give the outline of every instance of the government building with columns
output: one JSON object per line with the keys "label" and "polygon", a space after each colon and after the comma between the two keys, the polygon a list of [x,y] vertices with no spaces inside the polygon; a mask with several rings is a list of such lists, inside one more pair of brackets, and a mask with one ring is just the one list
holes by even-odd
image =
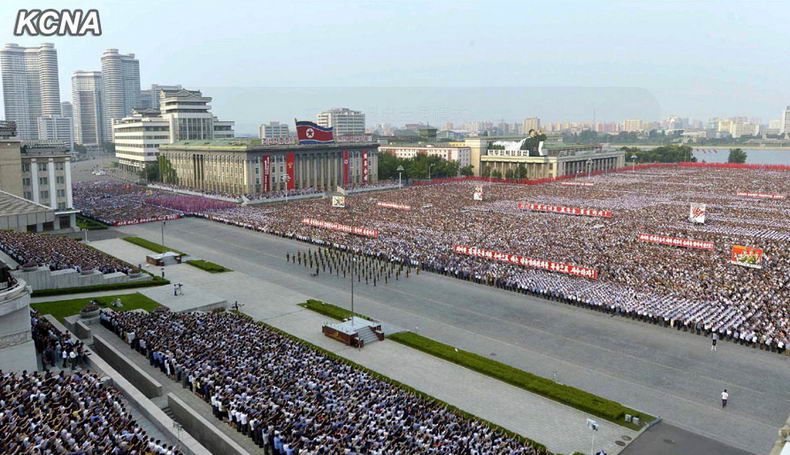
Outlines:
{"label": "government building with columns", "polygon": [[231,194],[256,194],[291,190],[316,189],[322,191],[334,190],[337,186],[350,187],[378,183],[378,144],[366,142],[300,145],[292,144],[265,144],[266,140],[234,140],[184,141],[160,146],[159,168],[163,182],[201,191]]}

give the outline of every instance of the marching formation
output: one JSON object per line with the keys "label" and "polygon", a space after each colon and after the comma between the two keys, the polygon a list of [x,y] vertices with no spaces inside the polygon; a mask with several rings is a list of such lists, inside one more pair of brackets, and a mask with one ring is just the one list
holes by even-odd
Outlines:
{"label": "marching formation", "polygon": [[213,415],[248,436],[267,453],[305,455],[355,453],[378,454],[488,454],[535,455],[545,453],[543,449],[509,436],[479,421],[470,419],[440,404],[394,385],[238,315],[227,313],[163,313],[111,312],[102,322],[149,359],[151,363],[211,404]]}
{"label": "marching formation", "polygon": [[286,260],[303,266],[313,273],[313,277],[323,273],[327,273],[346,278],[347,275],[359,283],[363,281],[366,285],[371,284],[376,287],[378,283],[387,283],[392,280],[398,280],[409,277],[411,273],[419,274],[419,269],[408,264],[401,264],[395,263],[385,258],[367,256],[341,249],[327,248],[320,248],[316,250],[298,251],[294,254],[286,252]]}

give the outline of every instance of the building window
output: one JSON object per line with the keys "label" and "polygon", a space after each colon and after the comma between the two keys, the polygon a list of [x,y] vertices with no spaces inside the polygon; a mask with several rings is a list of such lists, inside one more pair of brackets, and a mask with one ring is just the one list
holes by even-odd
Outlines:
{"label": "building window", "polygon": [[58,208],[58,209],[62,210],[66,208],[66,204],[64,202],[60,202],[57,204]]}
{"label": "building window", "polygon": [[56,177],[56,182],[59,184],[64,184],[65,182],[65,178],[63,176],[60,176]]}
{"label": "building window", "polygon": [[46,177],[40,177],[39,180],[39,184],[42,185],[47,185],[48,183],[48,178]]}
{"label": "building window", "polygon": [[41,199],[45,199],[49,198],[49,192],[45,190],[40,192],[40,197]]}
{"label": "building window", "polygon": [[22,171],[25,172],[30,172],[30,164],[28,163],[24,163],[26,164],[22,164]]}
{"label": "building window", "polygon": [[22,181],[24,186],[30,186],[31,184],[31,179],[29,178],[23,178]]}
{"label": "building window", "polygon": [[65,197],[65,190],[59,189],[61,190],[57,190],[57,196],[60,197]]}
{"label": "building window", "polygon": [[24,192],[24,195],[25,199],[32,200],[32,193],[30,192]]}

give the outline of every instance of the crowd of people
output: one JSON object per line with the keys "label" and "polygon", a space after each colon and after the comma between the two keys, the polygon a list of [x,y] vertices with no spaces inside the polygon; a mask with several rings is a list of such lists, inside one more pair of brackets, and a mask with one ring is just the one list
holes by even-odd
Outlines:
{"label": "crowd of people", "polygon": [[[739,191],[788,194],[790,187],[787,171],[709,168],[651,168],[592,177],[592,186],[571,186],[554,183],[538,185],[483,184],[483,201],[472,200],[475,183],[457,183],[407,188],[400,191],[356,194],[346,198],[346,209],[333,208],[326,199],[255,207],[241,207],[198,214],[213,220],[420,267],[428,270],[524,292],[536,293],[572,303],[708,334],[715,332],[722,338],[783,351],[790,340],[790,200],[786,199],[758,199],[736,196]],[[527,268],[514,264],[454,253],[457,244],[592,268],[599,272],[597,281]],[[613,211],[612,218],[575,216],[518,209],[517,201]],[[643,233],[714,242],[714,250],[675,247],[641,241],[638,234]],[[731,246],[742,245],[763,249],[765,256],[762,270],[730,263]],[[380,234],[374,238],[353,235],[303,224],[303,217],[374,229]],[[688,221],[690,202],[707,203],[707,223],[694,225]],[[398,210],[375,205],[379,201],[409,205],[412,210]]]}
{"label": "crowd of people", "polygon": [[[93,455],[184,455],[176,447],[148,436],[129,411],[121,394],[97,375],[88,371],[74,371],[67,375],[66,370],[84,362],[82,343],[61,332],[36,312],[31,311],[33,341],[44,362],[44,372],[0,372],[0,453],[11,455],[49,455],[70,454]],[[59,372],[53,372],[52,367],[62,368]],[[64,354],[60,362],[58,354]]]}
{"label": "crowd of people", "polygon": [[179,211],[162,206],[145,204],[145,199],[153,195],[153,191],[148,190],[144,187],[130,183],[122,183],[110,181],[97,181],[93,182],[81,182],[74,185],[73,190],[74,207],[80,210],[83,215],[111,225],[126,224],[159,220],[181,215]]}
{"label": "crowd of people", "polygon": [[24,232],[8,231],[0,231],[0,249],[4,252],[21,266],[45,266],[52,270],[75,269],[79,271],[97,270],[103,273],[123,272],[128,273],[132,270],[132,266],[120,260],[88,246],[74,239],[62,236]]}
{"label": "crowd of people", "polygon": [[443,405],[381,379],[239,315],[228,313],[172,313],[106,312],[101,323],[112,330],[172,379],[187,387],[211,405],[213,415],[249,437],[268,454],[301,455],[334,454],[454,454],[480,454],[536,455],[546,453],[543,449],[504,433],[480,421],[466,417]]}

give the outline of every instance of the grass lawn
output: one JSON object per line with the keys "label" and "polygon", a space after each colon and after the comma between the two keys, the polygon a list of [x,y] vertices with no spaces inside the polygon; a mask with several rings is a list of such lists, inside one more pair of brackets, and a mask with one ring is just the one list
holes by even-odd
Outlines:
{"label": "grass lawn", "polygon": [[98,230],[107,229],[109,225],[83,216],[78,214],[76,217],[76,222],[77,226],[81,229],[94,230]]}
{"label": "grass lawn", "polygon": [[164,253],[170,251],[184,255],[188,254],[166,246],[163,248],[160,244],[146,240],[142,238],[133,236],[131,237],[123,237],[122,239],[126,241],[147,249],[157,253]]}
{"label": "grass lawn", "polygon": [[[339,307],[335,305],[326,303],[314,299],[310,299],[306,302],[297,304],[300,306],[340,321],[348,319],[352,316],[352,311]],[[353,314],[357,317],[369,320],[373,320],[372,318],[358,313]]]}
{"label": "grass lawn", "polygon": [[391,334],[388,338],[400,343],[497,379],[602,418],[631,429],[637,430],[641,427],[625,422],[624,417],[626,413],[640,418],[645,424],[655,420],[655,417],[628,408],[617,402],[609,400],[573,387],[559,384],[549,379],[541,377],[468,351],[459,350],[452,346],[444,344],[411,332]]}
{"label": "grass lawn", "polygon": [[[161,305],[155,301],[139,293],[76,299],[35,303],[29,306],[43,314],[51,314],[55,317],[62,323],[65,317],[71,316],[79,313],[82,308],[89,304],[91,300],[95,300],[101,307],[107,307],[122,311],[138,309],[143,309],[150,311]],[[122,308],[115,308],[111,307],[111,302],[118,298],[122,300]]]}
{"label": "grass lawn", "polygon": [[229,272],[233,270],[209,261],[201,260],[187,260],[186,263],[190,265],[206,271],[210,273],[218,273]]}

